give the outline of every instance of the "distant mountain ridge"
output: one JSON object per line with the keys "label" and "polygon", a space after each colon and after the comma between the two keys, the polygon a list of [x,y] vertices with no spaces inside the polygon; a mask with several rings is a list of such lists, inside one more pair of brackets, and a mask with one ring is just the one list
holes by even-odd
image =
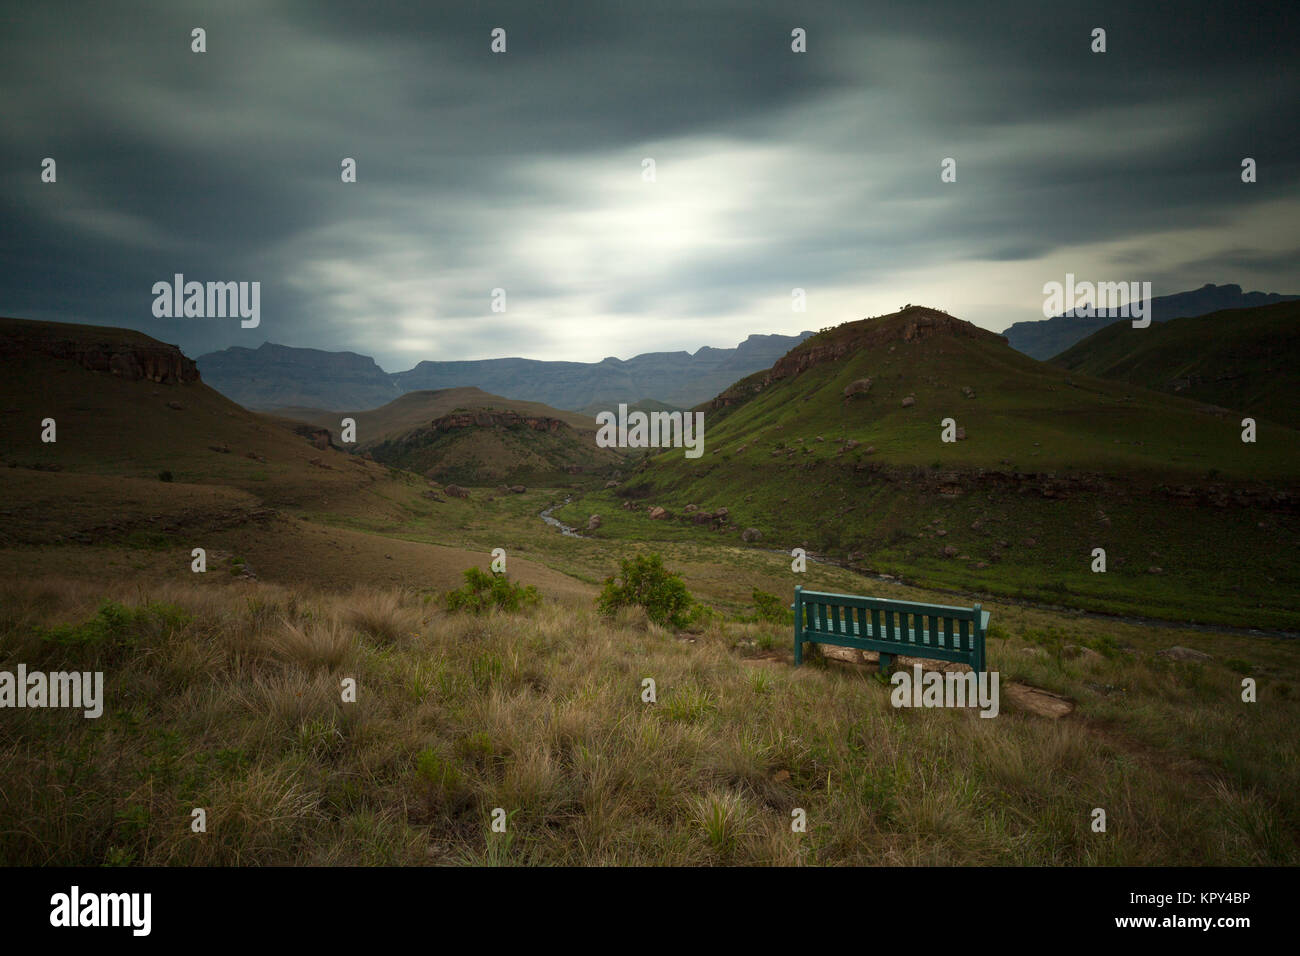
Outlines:
{"label": "distant mountain ridge", "polygon": [[[1129,321],[1108,310],[1102,310],[1105,314],[1090,317],[1067,314],[1041,320],[1015,322],[1002,332],[1013,349],[1045,362],[1101,329],[1118,321]],[[1300,295],[1292,295],[1254,291],[1245,293],[1238,284],[1217,285],[1209,283],[1199,289],[1151,298],[1151,317],[1153,322],[1162,322],[1177,318],[1199,316],[1224,310],[1249,308],[1300,299]]]}
{"label": "distant mountain ridge", "polygon": [[233,347],[201,356],[196,360],[205,380],[212,387],[245,407],[256,409],[270,409],[287,406],[340,409],[378,407],[400,396],[402,392],[371,357],[351,352],[333,352],[315,349],[290,347],[267,342],[256,349]]}
{"label": "distant mountain ridge", "polygon": [[200,356],[197,361],[206,382],[229,397],[249,408],[267,409],[297,406],[335,410],[377,408],[408,392],[472,386],[512,399],[539,402],[561,409],[580,410],[603,404],[634,403],[647,398],[685,408],[708,399],[738,379],[768,366],[814,333],[805,331],[797,335],[753,334],[733,349],[702,347],[693,354],[685,351],[645,353],[626,360],[610,357],[591,363],[506,358],[472,361],[422,361],[410,370],[390,374],[381,369],[372,358],[352,352],[331,352],[264,343],[259,349],[234,347]]}

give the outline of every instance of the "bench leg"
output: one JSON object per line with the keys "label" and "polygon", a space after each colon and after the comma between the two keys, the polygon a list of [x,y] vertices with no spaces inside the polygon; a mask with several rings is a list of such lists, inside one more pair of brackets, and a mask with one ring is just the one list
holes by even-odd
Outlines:
{"label": "bench leg", "polygon": [[893,663],[893,655],[882,652],[879,655],[879,673],[884,674],[889,674]]}
{"label": "bench leg", "polygon": [[794,666],[801,666],[802,662],[802,640],[797,635],[794,644]]}

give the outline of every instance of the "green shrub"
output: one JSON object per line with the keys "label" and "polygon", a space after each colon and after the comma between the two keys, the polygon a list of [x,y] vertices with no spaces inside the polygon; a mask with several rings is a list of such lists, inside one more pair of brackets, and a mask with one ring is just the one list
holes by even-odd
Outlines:
{"label": "green shrub", "polygon": [[169,604],[153,602],[139,607],[128,607],[113,601],[105,601],[94,616],[81,624],[60,625],[50,628],[38,628],[37,633],[42,641],[68,647],[129,647],[135,645],[141,637],[153,633],[167,632],[190,623],[192,619],[183,609]]}
{"label": "green shrub", "polygon": [[447,592],[445,600],[448,611],[465,611],[473,613],[483,613],[494,608],[504,611],[516,611],[538,604],[541,595],[533,585],[525,586],[508,580],[505,575],[492,574],[475,567],[463,571],[466,582],[461,588]]}
{"label": "green shrub", "polygon": [[693,602],[680,576],[664,568],[661,557],[657,554],[639,556],[621,561],[620,580],[610,576],[605,580],[603,590],[597,600],[597,606],[602,613],[611,615],[623,607],[642,606],[651,620],[662,626],[684,627],[688,622],[687,614]]}
{"label": "green shrub", "polygon": [[755,588],[752,592],[752,598],[757,614],[757,619],[761,621],[778,624],[793,623],[792,610],[777,596]]}

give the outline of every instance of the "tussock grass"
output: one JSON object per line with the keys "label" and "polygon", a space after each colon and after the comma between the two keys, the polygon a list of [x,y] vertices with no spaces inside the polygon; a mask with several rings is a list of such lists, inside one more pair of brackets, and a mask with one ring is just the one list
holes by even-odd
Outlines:
{"label": "tussock grass", "polygon": [[[888,865],[893,864],[1293,864],[1300,861],[1300,768],[1293,729],[1300,703],[1278,689],[1295,681],[1294,659],[1272,648],[1260,654],[1261,704],[1238,705],[1240,673],[1222,663],[1187,664],[1127,652],[1076,654],[1012,617],[990,648],[994,665],[1011,677],[1074,696],[1077,714],[1054,722],[1005,708],[993,721],[970,712],[894,710],[870,671],[823,662],[792,669],[783,626],[712,619],[687,636],[654,624],[637,608],[612,616],[547,602],[522,614],[450,615],[403,591],[328,595],[248,582],[218,587],[174,583],[126,594],[76,581],[7,582],[0,617],[0,668],[103,666],[106,713],[96,721],[62,710],[6,710],[0,726],[0,862],[8,864]],[[40,628],[84,626],[108,598],[129,609],[130,632],[113,656],[39,639]],[[208,833],[190,832],[191,811],[206,809]],[[1107,812],[1106,834],[1089,829],[1094,806]],[[345,677],[357,682],[356,704],[340,699]],[[489,826],[497,807],[509,815],[505,834]],[[790,831],[795,810],[806,812],[807,833]],[[645,677],[656,682],[657,702],[641,700]]]}

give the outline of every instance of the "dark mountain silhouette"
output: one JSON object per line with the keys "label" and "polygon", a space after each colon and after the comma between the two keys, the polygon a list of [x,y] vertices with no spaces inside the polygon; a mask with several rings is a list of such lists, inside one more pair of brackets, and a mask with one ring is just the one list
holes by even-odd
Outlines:
{"label": "dark mountain silhouette", "polygon": [[350,352],[330,352],[264,343],[259,349],[234,347],[200,356],[197,363],[209,385],[248,408],[268,409],[296,406],[334,410],[377,408],[407,392],[471,386],[511,399],[540,402],[559,409],[575,410],[652,399],[680,407],[704,401],[738,379],[769,366],[790,349],[814,333],[806,331],[798,335],[751,335],[734,349],[703,347],[692,354],[686,351],[646,353],[625,361],[612,357],[593,363],[506,358],[474,361],[424,361],[408,371],[388,374],[369,357]]}

